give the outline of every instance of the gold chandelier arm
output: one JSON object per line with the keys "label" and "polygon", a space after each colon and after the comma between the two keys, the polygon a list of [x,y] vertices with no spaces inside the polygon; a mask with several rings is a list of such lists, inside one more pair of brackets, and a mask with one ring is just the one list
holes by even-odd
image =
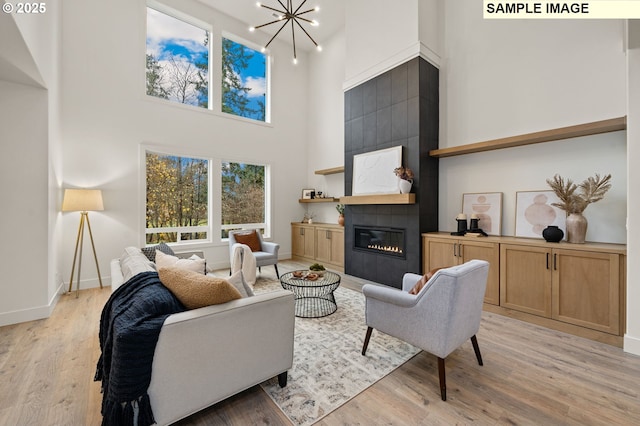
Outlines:
{"label": "gold chandelier arm", "polygon": [[300,17],[300,16],[308,13],[313,12],[316,10],[314,9],[310,9],[303,12],[297,13],[295,15],[296,17]]}
{"label": "gold chandelier arm", "polygon": [[294,19],[294,20],[296,23],[309,38],[317,48],[318,44],[316,42],[306,30],[297,20],[298,19]]}
{"label": "gold chandelier arm", "polygon": [[[281,22],[284,20],[279,19],[254,27],[254,29],[258,29],[272,24]],[[286,21],[285,24],[286,26]]]}
{"label": "gold chandelier arm", "polygon": [[275,38],[282,30],[285,26],[286,26],[290,19],[287,19],[277,32],[273,35],[267,44],[265,46],[265,50]]}
{"label": "gold chandelier arm", "polygon": [[295,39],[295,27],[293,23],[295,21],[297,24],[297,20],[296,19],[292,19],[291,27],[292,29],[293,47],[294,57],[294,61],[297,60],[296,48]]}
{"label": "gold chandelier arm", "polygon": [[[293,13],[292,11],[292,15],[294,15],[294,16],[298,14],[298,12],[306,2],[308,0],[304,0],[298,7]],[[292,7],[291,8],[292,10]]]}

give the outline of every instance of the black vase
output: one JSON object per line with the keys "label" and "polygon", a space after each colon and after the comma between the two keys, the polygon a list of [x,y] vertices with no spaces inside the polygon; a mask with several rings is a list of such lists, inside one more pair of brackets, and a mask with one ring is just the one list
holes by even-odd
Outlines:
{"label": "black vase", "polygon": [[542,235],[544,239],[548,242],[554,242],[556,243],[561,241],[564,236],[564,232],[557,226],[550,225],[542,231]]}

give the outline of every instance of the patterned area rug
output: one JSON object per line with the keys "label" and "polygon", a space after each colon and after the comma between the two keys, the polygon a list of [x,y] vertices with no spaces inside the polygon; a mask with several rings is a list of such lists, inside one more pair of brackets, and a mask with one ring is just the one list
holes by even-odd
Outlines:
{"label": "patterned area rug", "polygon": [[[365,356],[361,355],[366,328],[364,317],[364,297],[361,293],[340,287],[334,293],[338,307],[335,313],[323,318],[295,318],[294,366],[289,370],[288,383],[285,388],[280,388],[275,378],[261,384],[262,387],[294,425],[310,425],[330,413],[385,376],[419,352],[419,349],[385,334],[374,332]],[[259,293],[281,288],[278,281],[258,279],[254,292]]]}

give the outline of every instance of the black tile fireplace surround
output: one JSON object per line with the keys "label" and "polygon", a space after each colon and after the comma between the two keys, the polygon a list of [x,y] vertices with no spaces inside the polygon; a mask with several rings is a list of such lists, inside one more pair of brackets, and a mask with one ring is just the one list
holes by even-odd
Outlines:
{"label": "black tile fireplace surround", "polygon": [[[352,195],[353,156],[359,154],[397,146],[403,146],[403,165],[412,169],[415,175],[412,191],[416,196],[416,204],[347,205],[345,213],[345,273],[400,289],[404,272],[422,273],[421,233],[438,230],[438,159],[429,156],[428,151],[438,148],[438,125],[439,95],[438,69],[422,58],[415,58],[403,64],[345,92],[345,195]],[[362,229],[399,230],[404,232],[402,255],[381,250],[367,250],[356,245],[356,226]]]}

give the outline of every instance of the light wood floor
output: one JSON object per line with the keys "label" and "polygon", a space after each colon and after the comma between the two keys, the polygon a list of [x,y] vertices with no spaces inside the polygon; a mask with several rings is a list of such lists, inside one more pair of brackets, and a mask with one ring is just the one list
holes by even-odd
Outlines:
{"label": "light wood floor", "polygon": [[[455,351],[447,360],[448,402],[440,401],[436,357],[423,352],[320,421],[319,425],[450,425],[457,424],[504,425],[640,425],[640,358],[626,353],[618,348],[565,334],[490,313],[485,313],[478,339],[484,362],[484,367],[478,366],[470,343]],[[110,293],[108,288],[81,291],[79,300],[72,295],[63,295],[50,319],[0,327],[0,425],[99,425],[101,420],[99,383],[92,382],[99,351],[97,334],[100,312]],[[286,425],[290,424],[258,385],[181,421],[179,425]],[[358,290],[364,281],[344,275],[342,285]],[[280,262],[281,273],[301,267],[293,262]],[[263,268],[263,275],[275,275],[272,268]]]}

